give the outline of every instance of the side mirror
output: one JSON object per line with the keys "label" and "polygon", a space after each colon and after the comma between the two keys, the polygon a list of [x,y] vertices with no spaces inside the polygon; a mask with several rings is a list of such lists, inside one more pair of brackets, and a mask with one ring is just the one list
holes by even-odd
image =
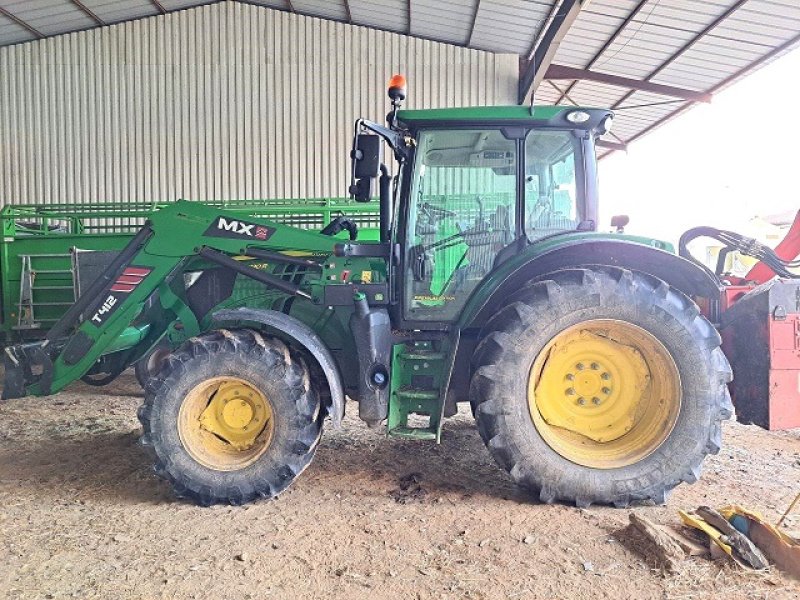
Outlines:
{"label": "side mirror", "polygon": [[624,227],[627,226],[630,221],[629,215],[614,215],[611,220],[611,224],[612,228],[615,228],[617,233],[624,233]]}
{"label": "side mirror", "polygon": [[372,195],[372,187],[373,179],[367,178],[357,179],[355,184],[351,185],[350,190],[351,196],[358,202],[369,202]]}
{"label": "side mirror", "polygon": [[351,172],[351,182],[349,193],[357,202],[368,202],[372,194],[372,181],[379,176],[381,161],[381,138],[376,135],[357,133],[354,138],[351,154],[352,167]]}
{"label": "side mirror", "polygon": [[375,135],[359,133],[356,137],[351,155],[354,162],[353,168],[353,172],[356,179],[365,178],[377,178],[379,174],[381,161],[381,138]]}

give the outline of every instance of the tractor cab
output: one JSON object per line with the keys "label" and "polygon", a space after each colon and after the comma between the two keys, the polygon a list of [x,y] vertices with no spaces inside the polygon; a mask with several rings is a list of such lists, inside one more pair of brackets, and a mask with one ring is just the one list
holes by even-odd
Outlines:
{"label": "tractor cab", "polygon": [[404,82],[395,77],[389,85],[393,108],[387,119],[388,127],[361,120],[357,122],[353,151],[353,183],[350,190],[358,200],[368,200],[371,176],[388,180],[388,168],[379,164],[381,155],[376,143],[381,137],[390,145],[395,158],[393,186],[380,185],[383,239],[391,244],[396,265],[395,290],[401,305],[401,319],[408,324],[447,323],[457,318],[472,292],[500,263],[520,252],[523,247],[556,235],[596,230],[598,205],[594,145],[595,138],[609,129],[613,115],[606,109],[508,106],[420,110],[397,110],[405,95]]}

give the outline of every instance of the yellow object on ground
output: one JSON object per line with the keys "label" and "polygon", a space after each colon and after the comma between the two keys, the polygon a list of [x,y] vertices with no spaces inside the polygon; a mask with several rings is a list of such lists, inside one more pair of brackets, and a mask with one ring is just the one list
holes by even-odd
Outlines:
{"label": "yellow object on ground", "polygon": [[[719,510],[737,529],[743,531],[768,559],[782,570],[795,577],[800,578],[800,540],[780,530],[765,520],[763,516],[756,512],[737,505],[730,505]],[[744,520],[738,522],[738,518]]]}
{"label": "yellow object on ground", "polygon": [[528,387],[529,409],[536,428],[548,444],[561,455],[575,463],[594,468],[614,468],[633,464],[648,456],[664,442],[676,422],[681,402],[681,384],[676,365],[666,348],[649,332],[628,322],[606,319],[588,320],[566,329],[549,342],[536,358],[530,371]]}
{"label": "yellow object on ground", "polygon": [[697,515],[688,513],[680,510],[678,512],[684,524],[690,527],[700,530],[710,537],[708,538],[734,560],[737,560],[733,553],[732,547],[723,541],[723,534],[718,530],[703,519]]}

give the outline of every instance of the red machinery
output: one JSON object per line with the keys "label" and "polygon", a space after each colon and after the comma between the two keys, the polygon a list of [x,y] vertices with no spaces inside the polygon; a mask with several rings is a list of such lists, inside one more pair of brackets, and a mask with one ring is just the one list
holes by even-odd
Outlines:
{"label": "red machinery", "polygon": [[[800,278],[789,270],[798,266],[797,258],[800,253],[800,212],[798,212],[790,229],[783,241],[772,251],[755,241],[727,232],[702,228],[687,232],[681,239],[681,254],[689,258],[685,243],[696,237],[708,236],[722,241],[726,246],[720,254],[717,273],[723,284],[719,305],[719,327],[723,340],[723,349],[733,368],[734,378],[730,386],[738,420],[772,430],[800,427]],[[762,260],[742,278],[721,274],[726,254],[734,249]]]}

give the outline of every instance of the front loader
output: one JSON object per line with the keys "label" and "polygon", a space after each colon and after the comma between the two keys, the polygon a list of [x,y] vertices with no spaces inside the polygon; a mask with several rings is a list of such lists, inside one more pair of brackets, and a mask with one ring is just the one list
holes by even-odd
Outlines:
{"label": "front loader", "polygon": [[[620,233],[598,233],[595,138],[610,128],[612,113],[599,109],[537,106],[484,107],[431,110],[398,110],[405,95],[404,80],[396,76],[390,83],[391,110],[385,125],[361,119],[355,123],[350,193],[364,203],[377,191],[380,205],[380,240],[362,240],[345,215],[318,233],[185,201],[160,209],[41,341],[9,347],[5,353],[5,398],[53,394],[86,374],[119,372],[157,348],[168,348],[157,372],[147,383],[139,415],[143,428],[142,443],[153,451],[156,473],[171,483],[177,495],[202,504],[241,503],[280,494],[311,461],[327,416],[332,427],[340,426],[347,396],[358,402],[359,417],[391,436],[440,441],[443,420],[455,413],[457,402],[470,402],[482,438],[498,463],[540,500],[622,506],[641,501],[663,502],[673,486],[698,479],[702,459],[720,448],[720,422],[732,414],[727,384],[732,375],[715,328],[694,302],[705,298],[713,310],[721,289],[714,275],[674,253],[670,244]],[[330,237],[339,230],[349,231],[350,240]]]}

